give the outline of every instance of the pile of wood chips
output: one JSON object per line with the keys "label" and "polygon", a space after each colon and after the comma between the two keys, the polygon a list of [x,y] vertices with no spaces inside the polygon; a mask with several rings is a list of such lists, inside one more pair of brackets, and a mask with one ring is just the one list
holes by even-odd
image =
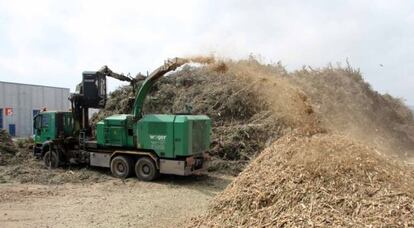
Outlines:
{"label": "pile of wood chips", "polygon": [[292,134],[283,137],[266,149],[229,185],[225,191],[216,196],[208,212],[203,216],[193,219],[191,226],[252,227],[338,226],[355,227],[367,226],[372,227],[409,227],[414,226],[414,172],[412,167],[384,155],[375,149],[351,140],[341,135],[329,134],[317,134],[313,136],[300,136]]}
{"label": "pile of wood chips", "polygon": [[11,137],[6,130],[2,129],[0,129],[0,159],[2,156],[2,154],[13,154],[17,152],[17,148],[13,142]]}

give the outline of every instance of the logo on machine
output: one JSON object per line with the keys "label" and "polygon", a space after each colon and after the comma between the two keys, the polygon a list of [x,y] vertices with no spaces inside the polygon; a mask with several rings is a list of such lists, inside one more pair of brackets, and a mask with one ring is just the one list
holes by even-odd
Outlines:
{"label": "logo on machine", "polygon": [[152,140],[165,141],[166,137],[166,135],[149,135],[150,139]]}
{"label": "logo on machine", "polygon": [[166,135],[149,135],[150,140],[151,148],[157,150],[165,150],[165,147]]}

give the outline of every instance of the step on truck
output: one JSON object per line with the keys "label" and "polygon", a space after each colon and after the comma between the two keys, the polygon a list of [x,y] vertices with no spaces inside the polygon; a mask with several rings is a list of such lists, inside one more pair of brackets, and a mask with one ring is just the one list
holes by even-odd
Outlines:
{"label": "step on truck", "polygon": [[[91,166],[110,168],[112,175],[121,178],[126,178],[134,174],[141,180],[148,181],[154,180],[161,174],[171,174],[185,176],[206,170],[211,133],[211,119],[205,115],[177,114],[143,114],[143,106],[145,98],[156,81],[167,73],[176,69],[186,63],[185,59],[176,58],[167,61],[160,67],[146,77],[137,77],[133,78],[115,73],[105,66],[97,71],[89,71],[83,72],[83,79],[77,88],[77,92],[70,95],[71,111],[43,111],[34,117],[34,155],[42,159],[47,167],[54,168],[70,163],[87,164]],[[88,108],[105,108],[107,96],[106,85],[106,77],[112,77],[124,81],[130,82],[134,88],[142,81],[133,100],[133,112],[129,114],[118,114],[107,117],[99,121],[93,129],[89,123]]]}

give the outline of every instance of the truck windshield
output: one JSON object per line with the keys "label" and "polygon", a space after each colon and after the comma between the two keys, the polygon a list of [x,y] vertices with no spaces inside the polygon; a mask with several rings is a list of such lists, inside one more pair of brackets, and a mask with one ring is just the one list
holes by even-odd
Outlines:
{"label": "truck windshield", "polygon": [[41,127],[41,121],[42,117],[41,115],[37,115],[34,120],[34,129],[40,129]]}
{"label": "truck windshield", "polygon": [[42,119],[41,124],[42,127],[48,127],[49,117],[48,115],[42,115]]}

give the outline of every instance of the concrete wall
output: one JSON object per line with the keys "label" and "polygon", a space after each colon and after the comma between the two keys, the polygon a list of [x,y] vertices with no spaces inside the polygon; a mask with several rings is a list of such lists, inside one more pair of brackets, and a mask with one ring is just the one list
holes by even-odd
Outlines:
{"label": "concrete wall", "polygon": [[[3,129],[9,130],[9,124],[16,124],[16,136],[21,137],[33,135],[33,110],[40,110],[45,107],[49,110],[67,111],[70,107],[70,103],[68,99],[71,91],[67,88],[63,88],[44,86],[23,84],[4,82],[0,81],[0,109],[3,109]],[[10,116],[5,116],[5,108],[12,108],[14,113]]]}

